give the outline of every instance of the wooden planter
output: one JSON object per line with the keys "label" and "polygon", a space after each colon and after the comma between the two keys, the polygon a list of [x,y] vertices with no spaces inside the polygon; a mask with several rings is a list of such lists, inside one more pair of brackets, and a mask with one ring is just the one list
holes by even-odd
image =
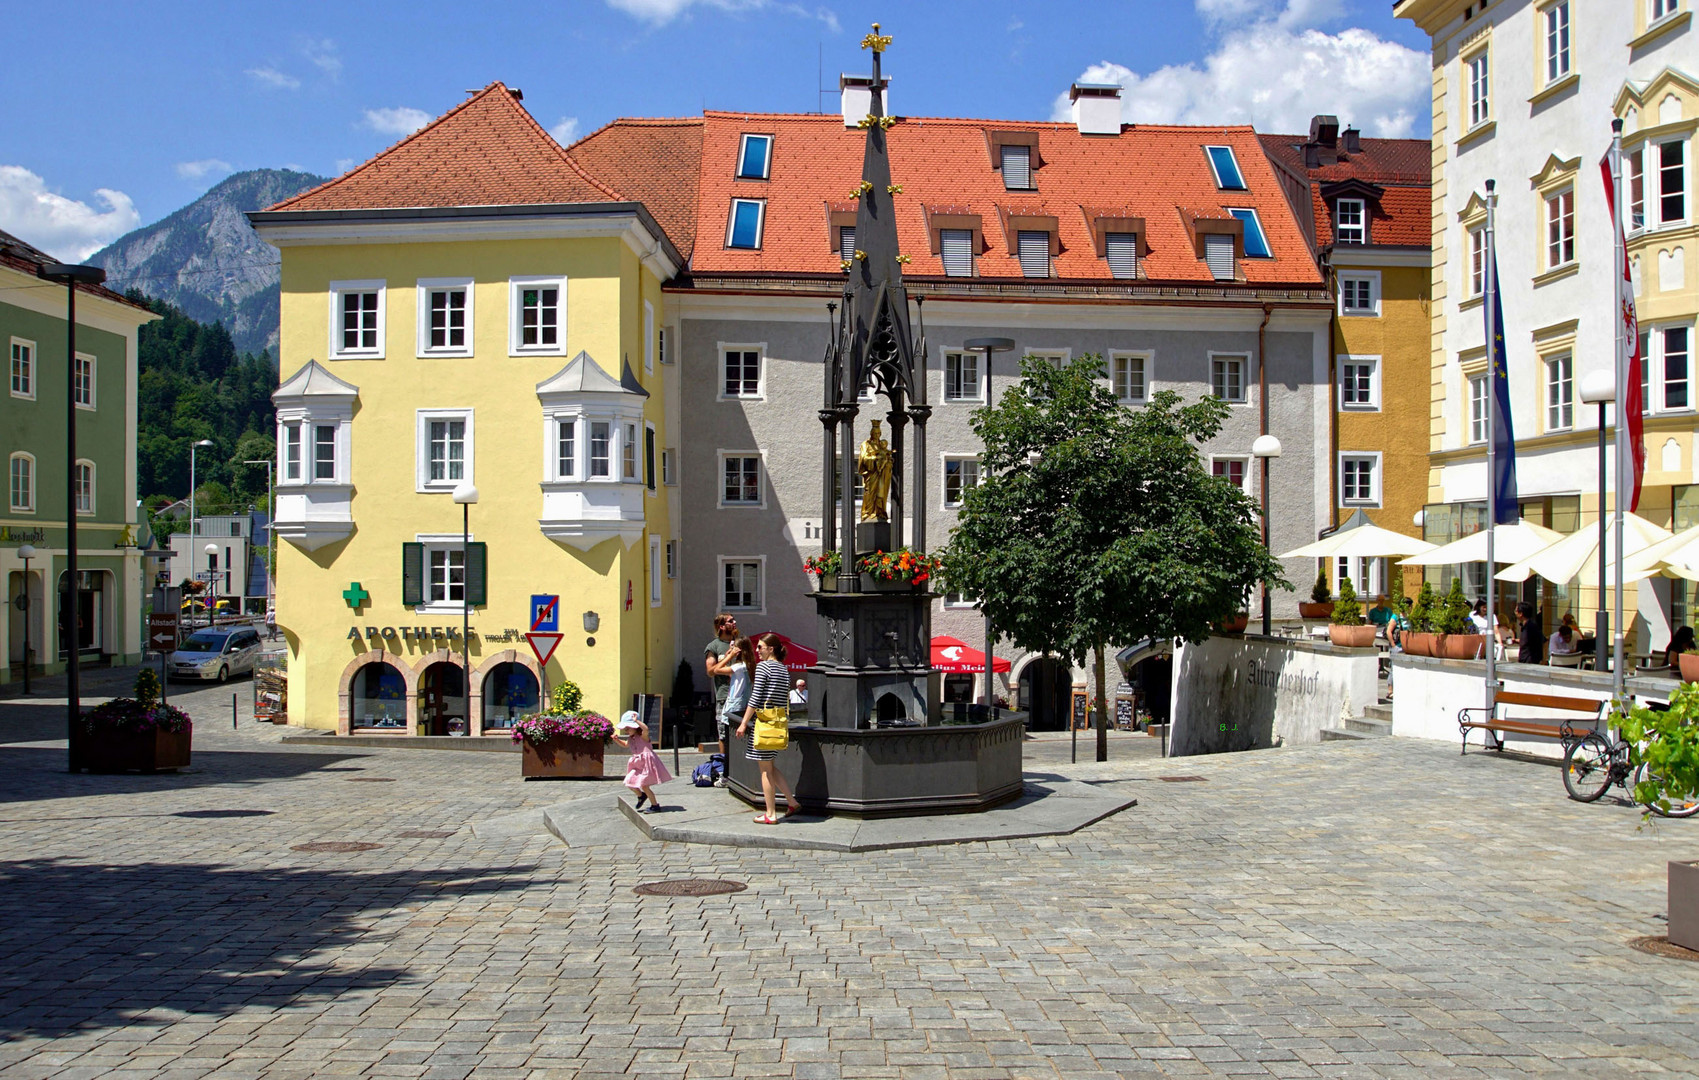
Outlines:
{"label": "wooden planter", "polygon": [[1671,861],[1668,865],[1668,940],[1673,944],[1699,952],[1699,862],[1681,862]]}
{"label": "wooden planter", "polygon": [[1239,613],[1223,619],[1217,625],[1217,629],[1223,634],[1243,634],[1248,624],[1248,613]]}
{"label": "wooden planter", "polygon": [[1699,653],[1683,653],[1677,655],[1677,662],[1681,680],[1690,683],[1699,683]]}
{"label": "wooden planter", "polygon": [[1308,619],[1325,619],[1330,618],[1334,609],[1334,602],[1330,601],[1320,603],[1300,601],[1298,607],[1301,618]]}
{"label": "wooden planter", "polygon": [[1377,629],[1373,624],[1345,625],[1331,624],[1328,628],[1330,641],[1334,646],[1357,648],[1366,648],[1373,647]]}
{"label": "wooden planter", "polygon": [[1482,634],[1436,634],[1434,656],[1446,659],[1463,660],[1476,659],[1483,655],[1482,650],[1487,636]]}
{"label": "wooden planter", "polygon": [[1430,632],[1419,633],[1407,630],[1400,639],[1402,650],[1409,655],[1431,657],[1436,655],[1437,636]]}
{"label": "wooden planter", "polygon": [[557,736],[538,746],[527,740],[522,740],[522,775],[523,779],[544,778],[579,778],[600,779],[603,775],[605,741],[601,740]]}
{"label": "wooden planter", "polygon": [[78,758],[75,768],[98,772],[116,772],[139,771],[146,773],[187,768],[190,764],[192,729],[174,733],[161,730],[145,732],[107,730],[80,734],[77,740]]}

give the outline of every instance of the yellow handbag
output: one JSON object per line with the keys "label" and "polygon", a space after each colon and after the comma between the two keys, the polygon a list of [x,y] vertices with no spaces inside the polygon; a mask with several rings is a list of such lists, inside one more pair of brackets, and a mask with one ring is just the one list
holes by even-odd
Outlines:
{"label": "yellow handbag", "polygon": [[756,711],[753,749],[766,751],[770,750],[775,751],[787,749],[789,743],[788,728],[788,705],[769,708],[761,708]]}

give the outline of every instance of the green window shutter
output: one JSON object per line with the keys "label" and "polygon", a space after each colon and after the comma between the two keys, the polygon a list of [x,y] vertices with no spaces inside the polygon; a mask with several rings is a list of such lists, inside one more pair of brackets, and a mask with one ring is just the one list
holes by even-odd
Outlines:
{"label": "green window shutter", "polygon": [[466,560],[466,596],[468,605],[474,607],[487,606],[486,569],[487,563],[485,542],[472,542],[467,545]]}
{"label": "green window shutter", "polygon": [[403,543],[402,603],[407,606],[418,606],[424,604],[424,556],[422,543]]}

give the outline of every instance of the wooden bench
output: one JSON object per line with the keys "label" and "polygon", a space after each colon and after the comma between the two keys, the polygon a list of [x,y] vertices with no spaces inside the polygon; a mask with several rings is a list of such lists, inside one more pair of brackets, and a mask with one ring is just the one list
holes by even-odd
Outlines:
{"label": "wooden bench", "polygon": [[[1496,745],[1490,747],[1501,752],[1505,748],[1501,734],[1508,733],[1557,739],[1567,748],[1569,744],[1580,739],[1586,732],[1577,730],[1576,724],[1589,724],[1596,731],[1607,701],[1553,695],[1500,691],[1495,698],[1495,707],[1491,710],[1484,706],[1468,707],[1459,710],[1458,719],[1462,740],[1462,753],[1466,754],[1468,733],[1475,728],[1493,733]],[[1500,716],[1500,706],[1518,706],[1586,714],[1589,719],[1581,722],[1567,717],[1556,719]],[[1471,718],[1471,714],[1484,714],[1477,718]]]}

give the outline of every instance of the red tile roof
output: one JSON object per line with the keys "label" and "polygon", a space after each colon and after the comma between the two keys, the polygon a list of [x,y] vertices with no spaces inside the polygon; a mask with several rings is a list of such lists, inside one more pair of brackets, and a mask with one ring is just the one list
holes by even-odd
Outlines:
{"label": "red tile roof", "polygon": [[268,208],[272,211],[303,211],[600,202],[622,200],[619,192],[586,174],[530,115],[499,80],[384,152],[341,176]]}
{"label": "red tile roof", "polygon": [[621,119],[608,124],[568,147],[566,152],[585,172],[645,205],[688,262],[694,245],[701,159],[703,120],[694,117],[677,119]]}
{"label": "red tile roof", "polygon": [[[0,230],[0,264],[33,275],[39,266],[59,263],[60,260],[7,232]],[[79,292],[131,306],[151,313],[151,309],[144,303],[133,300],[104,285],[88,285],[80,284],[75,287]]]}
{"label": "red tile roof", "polygon": [[1320,191],[1323,185],[1354,179],[1386,189],[1378,201],[1370,205],[1369,239],[1375,245],[1428,247],[1431,242],[1431,143],[1422,139],[1360,139],[1360,153],[1340,153],[1334,162],[1307,169],[1303,150],[1307,137],[1271,134],[1259,136],[1268,155],[1309,180],[1318,248],[1334,243],[1331,212]]}
{"label": "red tile roof", "polygon": [[[1052,262],[1056,279],[1111,279],[1107,263],[1097,252],[1082,206],[1108,203],[1146,221],[1148,253],[1142,261],[1145,276],[1154,281],[1211,282],[1212,275],[1190,242],[1180,207],[1222,216],[1230,207],[1255,209],[1274,258],[1241,260],[1241,274],[1249,283],[1318,284],[1319,272],[1255,133],[1250,127],[1129,126],[1118,136],[1081,136],[1073,124],[904,117],[888,131],[893,180],[904,189],[897,200],[899,243],[911,260],[904,275],[943,276],[941,257],[933,253],[924,210],[979,215],[985,239],[976,269],[979,277],[1018,279],[1023,275],[1001,224],[1010,212],[1057,218],[1061,251]],[[838,115],[707,112],[704,117],[697,245],[691,269],[700,274],[839,274],[840,258],[826,228],[827,204],[850,199],[861,174],[865,132],[844,127]],[[1035,132],[1042,166],[1033,169],[1037,191],[1007,191],[986,150],[986,130]],[[766,199],[763,244],[757,252],[723,246],[731,201],[741,197]],[[774,134],[770,180],[738,180],[734,175],[740,136],[744,131]],[[1203,149],[1206,144],[1232,146],[1249,190],[1218,191]]]}

